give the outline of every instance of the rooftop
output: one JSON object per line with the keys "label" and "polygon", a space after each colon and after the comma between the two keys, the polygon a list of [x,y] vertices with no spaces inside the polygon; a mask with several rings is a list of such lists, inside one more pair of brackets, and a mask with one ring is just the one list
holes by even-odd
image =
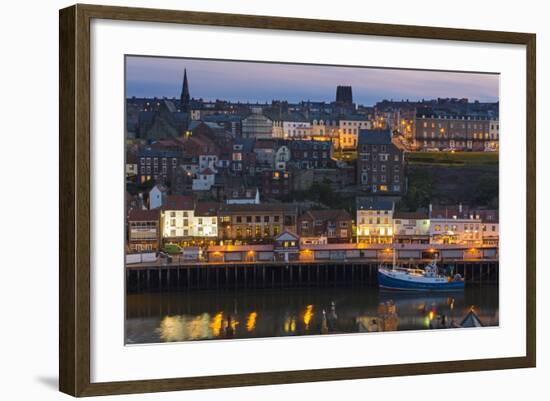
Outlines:
{"label": "rooftop", "polygon": [[424,220],[429,218],[428,214],[423,212],[409,212],[398,211],[394,212],[393,217],[395,219],[416,220]]}
{"label": "rooftop", "polygon": [[148,210],[138,209],[131,209],[128,214],[128,221],[159,221],[160,213],[159,209]]}
{"label": "rooftop", "polygon": [[296,205],[292,204],[276,203],[266,203],[262,204],[235,204],[223,205],[220,210],[221,212],[230,213],[240,212],[249,213],[276,212],[295,212],[297,209]]}
{"label": "rooftop", "polygon": [[193,210],[193,200],[192,196],[186,195],[169,195],[166,197],[166,201],[163,207],[164,210]]}
{"label": "rooftop", "polygon": [[390,129],[386,130],[359,130],[359,134],[358,145],[367,145],[369,144],[376,145],[392,144],[392,135]]}
{"label": "rooftop", "polygon": [[310,210],[304,213],[300,218],[301,219],[310,218],[314,220],[351,220],[352,218],[346,210],[340,209],[324,209],[322,210]]}
{"label": "rooftop", "polygon": [[356,204],[357,210],[393,210],[393,205],[394,205],[393,201],[379,198],[367,197],[358,197],[356,200]]}

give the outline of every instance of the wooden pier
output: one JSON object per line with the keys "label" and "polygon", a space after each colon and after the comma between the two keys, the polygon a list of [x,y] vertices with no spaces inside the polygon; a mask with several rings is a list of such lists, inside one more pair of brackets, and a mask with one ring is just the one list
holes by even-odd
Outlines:
{"label": "wooden pier", "polygon": [[[210,263],[131,265],[126,267],[126,284],[128,292],[153,291],[218,289],[251,288],[276,288],[321,287],[363,285],[377,285],[377,271],[380,261],[325,261],[327,262],[261,263],[226,263],[214,264]],[[465,280],[467,285],[498,284],[499,270],[498,260],[475,260],[473,261],[459,261],[439,262],[440,267],[454,266],[454,274],[459,273]],[[421,262],[400,261],[399,264],[406,267],[413,267]]]}

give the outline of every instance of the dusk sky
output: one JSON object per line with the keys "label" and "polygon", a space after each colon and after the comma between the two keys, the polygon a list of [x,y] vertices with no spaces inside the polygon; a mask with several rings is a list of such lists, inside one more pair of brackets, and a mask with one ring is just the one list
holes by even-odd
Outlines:
{"label": "dusk sky", "polygon": [[414,100],[447,97],[467,98],[471,101],[497,101],[499,94],[499,78],[498,74],[462,73],[433,71],[399,70],[357,67],[340,67],[313,65],[279,64],[247,62],[128,56],[126,60],[126,96],[131,97],[180,97],[184,67],[187,71],[191,98],[218,99],[246,102],[270,102],[275,99],[295,102],[303,100],[322,101],[334,101],[337,85],[352,85],[354,102],[366,105],[372,105],[378,101],[385,99],[399,100],[404,99]]}

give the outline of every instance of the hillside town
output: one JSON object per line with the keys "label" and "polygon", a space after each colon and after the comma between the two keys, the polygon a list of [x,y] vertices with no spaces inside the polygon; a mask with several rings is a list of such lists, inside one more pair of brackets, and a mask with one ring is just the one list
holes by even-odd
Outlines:
{"label": "hillside town", "polygon": [[454,258],[496,257],[499,242],[498,207],[491,203],[466,199],[444,204],[431,199],[412,202],[408,154],[442,154],[499,153],[499,102],[485,103],[455,98],[441,98],[429,100],[382,100],[371,106],[355,104],[352,86],[336,86],[334,102],[304,100],[295,104],[281,99],[266,103],[240,103],[220,99],[214,101],[192,98],[188,73],[184,70],[180,98],[126,98],[126,245],[127,263],[140,263],[145,253],[169,257],[176,254],[179,261],[211,263],[308,260],[363,257],[382,258],[389,248],[398,247],[406,258],[430,258],[435,252],[441,257]]}

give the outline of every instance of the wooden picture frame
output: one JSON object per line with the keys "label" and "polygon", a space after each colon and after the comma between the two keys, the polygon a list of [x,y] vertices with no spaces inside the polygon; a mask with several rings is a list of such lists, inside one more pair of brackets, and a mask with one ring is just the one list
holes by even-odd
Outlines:
{"label": "wooden picture frame", "polygon": [[[59,306],[60,315],[59,338],[59,387],[62,392],[75,396],[87,396],[259,385],[351,379],[534,367],[536,362],[535,251],[536,244],[535,165],[535,124],[536,118],[535,67],[536,38],[534,34],[337,21],[163,10],[86,5],[75,5],[61,10],[59,18],[60,36],[59,104],[60,138],[59,234],[60,275]],[[398,365],[338,368],[215,376],[92,383],[90,379],[91,345],[90,322],[90,120],[90,21],[95,18],[115,20],[194,24],[201,25],[350,34],[513,44],[526,45],[527,99],[526,131],[527,135],[527,222],[526,333],[526,356],[519,357],[403,364]]]}

